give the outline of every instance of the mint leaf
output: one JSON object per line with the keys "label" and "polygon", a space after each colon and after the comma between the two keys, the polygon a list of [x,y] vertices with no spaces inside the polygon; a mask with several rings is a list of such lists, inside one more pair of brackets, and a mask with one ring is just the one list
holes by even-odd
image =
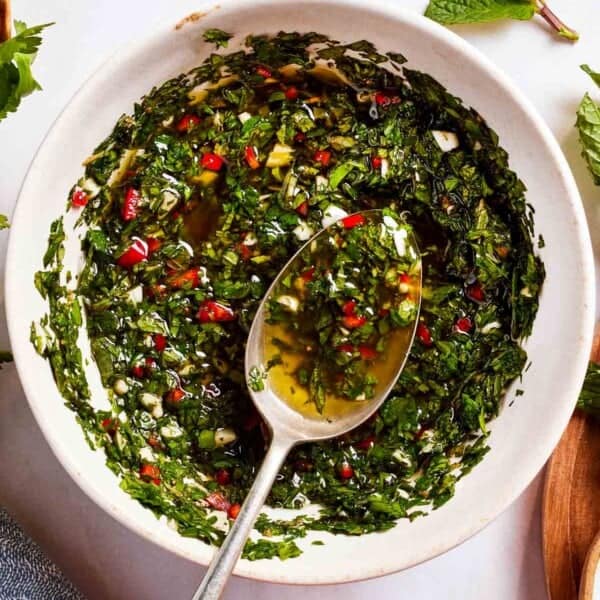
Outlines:
{"label": "mint leaf", "polygon": [[532,18],[535,13],[535,8],[530,0],[431,0],[424,15],[442,24],[482,23],[502,19],[508,19],[527,20]]}
{"label": "mint leaf", "polygon": [[600,185],[600,105],[593,100],[587,92],[578,107],[576,125],[579,132],[579,136],[582,147],[582,155],[586,159],[589,169],[592,174],[596,185]]}
{"label": "mint leaf", "polygon": [[590,76],[590,77],[600,88],[600,73],[594,71],[586,64],[580,66],[581,69]]}
{"label": "mint leaf", "polygon": [[51,24],[45,24],[29,28],[22,22],[14,21],[16,35],[10,39],[0,44],[0,120],[6,117],[9,112],[15,112],[23,98],[41,87],[34,78],[31,70],[31,66],[42,40],[40,33]]}
{"label": "mint leaf", "polygon": [[571,41],[576,41],[580,38],[577,32],[568,27],[553,13],[544,0],[430,0],[424,15],[444,25],[488,22],[502,19],[529,20],[537,13],[552,27],[558,35]]}
{"label": "mint leaf", "polygon": [[578,400],[577,407],[600,419],[600,365],[590,362],[588,368],[584,382]]}

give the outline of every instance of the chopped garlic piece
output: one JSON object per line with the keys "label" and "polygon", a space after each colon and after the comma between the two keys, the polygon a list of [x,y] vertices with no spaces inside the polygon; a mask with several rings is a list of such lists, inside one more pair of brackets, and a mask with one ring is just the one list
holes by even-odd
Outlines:
{"label": "chopped garlic piece", "polygon": [[223,428],[216,431],[214,436],[215,446],[220,447],[227,445],[237,440],[237,434],[232,429],[228,428]]}
{"label": "chopped garlic piece", "polygon": [[299,300],[295,296],[287,295],[282,295],[277,298],[277,302],[288,309],[292,312],[297,312],[299,305]]}
{"label": "chopped garlic piece", "polygon": [[143,406],[148,409],[154,418],[159,418],[163,416],[162,399],[160,396],[148,392],[144,392],[140,397],[140,401]]}
{"label": "chopped garlic piece", "polygon": [[113,387],[113,389],[115,393],[119,395],[123,395],[127,393],[129,389],[129,387],[126,382],[122,379],[118,379],[114,382]]}
{"label": "chopped garlic piece", "polygon": [[323,214],[322,223],[323,228],[326,228],[348,215],[346,211],[335,205],[330,205],[325,210]]}
{"label": "chopped garlic piece", "polygon": [[445,152],[451,151],[459,146],[459,141],[457,135],[453,132],[442,131],[436,130],[432,130],[432,134],[435,140],[442,151]]}
{"label": "chopped garlic piece", "polygon": [[313,234],[313,230],[305,221],[301,220],[299,224],[294,228],[293,232],[299,241],[307,241]]}
{"label": "chopped garlic piece", "polygon": [[140,458],[144,461],[147,462],[155,462],[155,456],[150,447],[146,446],[140,448],[139,453]]}
{"label": "chopped garlic piece", "polygon": [[143,285],[139,285],[127,291],[127,298],[130,302],[134,304],[140,304],[143,300]]}

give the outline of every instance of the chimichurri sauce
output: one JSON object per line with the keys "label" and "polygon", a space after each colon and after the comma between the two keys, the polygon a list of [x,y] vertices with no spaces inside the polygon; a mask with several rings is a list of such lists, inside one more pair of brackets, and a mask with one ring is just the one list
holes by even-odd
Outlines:
{"label": "chimichurri sauce", "polygon": [[[507,155],[481,117],[426,74],[401,67],[402,55],[381,55],[365,40],[344,46],[317,34],[281,33],[274,38],[249,36],[244,51],[215,53],[199,67],[150,91],[86,160],[85,173],[70,192],[69,209],[80,213],[84,267],[76,277],[61,276],[64,234],[61,218],[53,224],[47,254],[34,282],[49,303],[49,314],[32,326],[32,343],[50,362],[58,386],[94,447],[104,447],[109,467],[120,476],[122,489],[177,527],[178,533],[218,544],[223,537],[214,510],[235,518],[264,451],[263,428],[248,396],[243,374],[244,346],[252,319],[265,291],[292,254],[325,223],[368,208],[391,208],[413,226],[423,258],[423,298],[415,342],[397,385],[375,417],[359,429],[334,441],[297,447],[282,468],[269,500],[271,506],[300,507],[310,500],[323,506],[320,517],[274,522],[262,516],[257,525],[264,538],[245,547],[247,558],[288,557],[301,553],[293,539],[315,529],[354,535],[391,528],[399,517],[413,518],[448,501],[457,483],[486,453],[486,424],[498,414],[506,387],[521,374],[527,357],[519,342],[531,332],[545,271],[532,246],[533,223],[522,183],[509,168]],[[84,322],[109,401],[104,411],[92,407],[78,335]],[[225,45],[229,36],[212,30],[206,38]]]}
{"label": "chimichurri sauce", "polygon": [[420,259],[411,228],[389,209],[348,215],[310,241],[284,270],[275,288],[270,291],[263,337],[268,375],[272,389],[293,408],[309,417],[332,418],[353,411],[352,402],[366,402],[383,393],[399,368],[401,358],[407,354],[413,337],[414,324],[418,314],[421,273]]}

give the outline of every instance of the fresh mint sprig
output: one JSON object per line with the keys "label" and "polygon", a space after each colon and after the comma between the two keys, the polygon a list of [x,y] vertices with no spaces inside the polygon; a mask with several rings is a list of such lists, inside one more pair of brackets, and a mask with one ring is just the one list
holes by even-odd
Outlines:
{"label": "fresh mint sprig", "polygon": [[45,28],[51,25],[50,23],[28,28],[23,22],[15,20],[14,25],[16,35],[0,44],[0,120],[4,119],[10,112],[15,112],[23,98],[41,87],[34,77],[31,68],[42,39],[40,35]]}
{"label": "fresh mint sprig", "polygon": [[[577,112],[576,126],[579,132],[579,136],[582,149],[582,154],[594,179],[595,185],[600,185],[600,105],[591,97],[589,93],[586,93],[579,106]],[[589,75],[596,85],[600,86],[600,73],[594,71],[587,65],[582,65],[581,69]]]}
{"label": "fresh mint sprig", "polygon": [[571,41],[576,41],[580,38],[578,33],[563,23],[552,11],[544,0],[431,0],[424,15],[444,25],[475,23],[481,23],[505,19],[528,20],[538,13],[556,32],[560,36]]}

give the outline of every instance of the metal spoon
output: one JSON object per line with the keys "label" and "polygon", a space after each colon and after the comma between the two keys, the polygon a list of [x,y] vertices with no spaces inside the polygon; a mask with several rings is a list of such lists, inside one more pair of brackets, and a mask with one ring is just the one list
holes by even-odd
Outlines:
{"label": "metal spoon", "polygon": [[[380,381],[371,400],[359,402],[347,401],[351,407],[338,417],[308,417],[290,407],[283,398],[276,394],[267,377],[263,391],[249,390],[256,407],[266,422],[272,435],[270,447],[263,461],[261,468],[229,533],[213,560],[200,586],[194,595],[193,600],[217,600],[221,595],[255,521],[262,508],[281,466],[291,448],[300,443],[323,440],[338,436],[358,426],[369,418],[381,405],[396,382],[407,359],[418,320],[418,314],[408,329],[407,343],[401,352],[390,352],[386,359],[394,362],[395,369],[389,369],[390,374],[388,381]],[[248,338],[245,357],[245,374],[247,382],[252,380],[252,370],[265,362],[265,319],[268,314],[269,300],[276,291],[283,276],[314,247],[314,242],[330,234],[331,227],[340,227],[334,224],[318,233],[295,254],[282,270],[267,292],[257,311]],[[397,251],[413,258],[419,268],[413,298],[419,308],[421,300],[421,266],[419,250],[413,234],[403,229],[402,241],[394,236]],[[394,220],[379,210],[368,210],[358,214],[385,227],[394,227]]]}

